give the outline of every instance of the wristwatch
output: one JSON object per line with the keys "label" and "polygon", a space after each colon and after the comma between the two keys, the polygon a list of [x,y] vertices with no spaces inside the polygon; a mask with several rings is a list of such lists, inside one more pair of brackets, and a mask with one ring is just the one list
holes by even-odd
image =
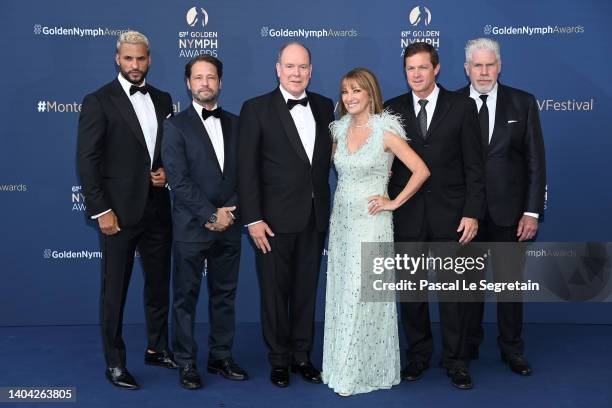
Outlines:
{"label": "wristwatch", "polygon": [[208,222],[212,224],[216,223],[218,218],[216,212],[214,213],[209,217]]}

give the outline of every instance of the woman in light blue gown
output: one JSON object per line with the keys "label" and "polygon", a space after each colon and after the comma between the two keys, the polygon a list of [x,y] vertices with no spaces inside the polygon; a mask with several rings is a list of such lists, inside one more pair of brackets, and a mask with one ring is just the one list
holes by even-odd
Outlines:
{"label": "woman in light blue gown", "polygon": [[[390,388],[400,382],[400,359],[396,308],[395,301],[365,301],[361,299],[361,242],[393,242],[392,212],[415,194],[429,175],[426,165],[408,145],[406,136],[399,118],[383,110],[381,94],[377,78],[366,68],[356,68],[345,75],[341,81],[340,119],[330,124],[334,145],[333,161],[338,173],[338,181],[331,215],[327,275],[322,381],[336,392],[343,396]],[[387,185],[391,165],[396,155],[411,171],[412,175],[402,192],[392,201],[387,196]]]}

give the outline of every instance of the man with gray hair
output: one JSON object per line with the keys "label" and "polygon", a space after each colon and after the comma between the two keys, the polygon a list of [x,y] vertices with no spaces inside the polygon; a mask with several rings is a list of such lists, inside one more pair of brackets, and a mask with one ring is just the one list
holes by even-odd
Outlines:
{"label": "man with gray hair", "polygon": [[[494,242],[520,242],[532,240],[537,233],[539,217],[543,214],[546,179],[544,146],[536,99],[532,94],[500,84],[498,78],[501,71],[500,47],[496,41],[488,38],[479,38],[468,41],[465,48],[466,61],[464,66],[471,83],[459,91],[475,100],[478,108],[485,164],[486,194],[486,214],[480,226],[476,240]],[[503,301],[498,300],[497,313],[499,334],[498,339],[502,359],[514,373],[527,376],[533,372],[523,355],[524,345],[522,337],[523,310],[521,302]],[[524,266],[524,256],[519,247],[512,249],[513,256],[503,258],[493,254],[492,263],[495,278],[500,279],[506,271],[516,278]],[[484,304],[480,302],[472,305],[469,342],[472,358],[477,358],[479,346],[483,339],[482,321]]]}
{"label": "man with gray hair", "polygon": [[138,389],[138,384],[126,369],[126,350],[122,335],[123,310],[133,266],[135,249],[139,250],[144,276],[144,297],[148,344],[144,359],[145,363],[173,368],[177,367],[168,348],[168,326],[170,258],[172,235],[169,192],[166,187],[166,177],[160,155],[163,121],[174,113],[170,95],[151,86],[145,80],[151,60],[148,39],[141,33],[129,31],[119,35],[115,59],[119,72],[117,78],[84,98],[78,126],[77,162],[86,202],[88,217],[97,221],[103,254],[101,292],[101,325],[107,377],[112,384],[127,389]]}

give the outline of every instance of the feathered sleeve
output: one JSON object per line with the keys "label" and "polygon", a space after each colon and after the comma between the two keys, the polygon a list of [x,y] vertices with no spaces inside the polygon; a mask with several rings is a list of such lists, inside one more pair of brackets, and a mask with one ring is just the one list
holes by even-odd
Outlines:
{"label": "feathered sleeve", "polygon": [[406,141],[410,140],[407,136],[403,126],[403,120],[401,116],[395,114],[388,110],[384,110],[379,116],[380,126],[386,131],[393,133],[397,135],[401,138]]}
{"label": "feathered sleeve", "polygon": [[333,143],[337,143],[339,138],[345,137],[350,120],[350,115],[346,114],[341,119],[331,122],[329,126],[330,131]]}

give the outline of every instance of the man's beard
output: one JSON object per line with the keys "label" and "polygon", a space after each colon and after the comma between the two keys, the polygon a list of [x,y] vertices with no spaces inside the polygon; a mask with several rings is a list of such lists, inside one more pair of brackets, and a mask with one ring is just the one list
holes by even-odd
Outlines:
{"label": "man's beard", "polygon": [[[140,85],[144,80],[145,79],[148,72],[148,69],[143,72],[144,71],[136,70],[124,71],[120,68],[120,72],[123,78],[134,85]],[[137,72],[141,73],[141,79],[137,81],[130,79],[129,74],[131,72]]]}
{"label": "man's beard", "polygon": [[212,104],[216,103],[218,95],[218,92],[213,92],[215,91],[210,90],[211,93],[210,96],[204,97],[200,97],[198,93],[199,92],[192,92],[192,96],[194,100],[195,100],[201,104]]}
{"label": "man's beard", "polygon": [[493,82],[489,85],[486,85],[482,86],[478,85],[476,86],[475,84],[474,88],[476,91],[482,94],[488,94],[494,88],[495,84],[495,82]]}

